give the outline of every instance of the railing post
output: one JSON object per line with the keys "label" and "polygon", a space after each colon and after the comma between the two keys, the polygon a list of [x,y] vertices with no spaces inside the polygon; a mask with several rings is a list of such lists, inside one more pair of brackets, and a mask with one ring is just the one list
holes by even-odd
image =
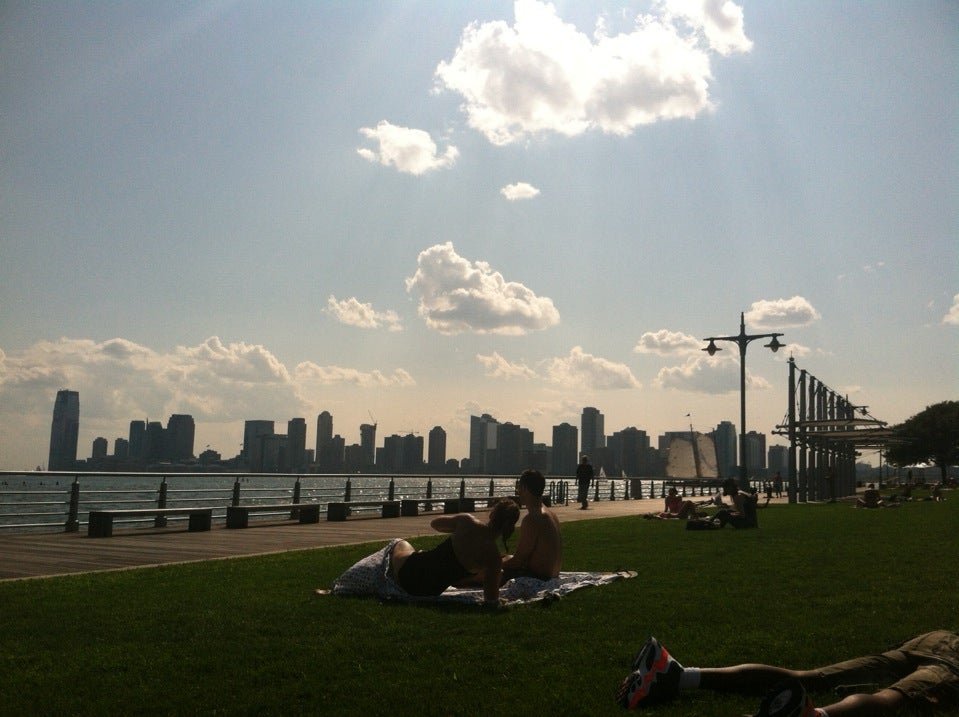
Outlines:
{"label": "railing post", "polygon": [[233,486],[232,502],[232,506],[239,506],[240,502],[240,484],[239,477],[237,477]]}
{"label": "railing post", "polygon": [[465,479],[461,479],[460,483],[459,496],[461,499],[465,498],[466,492],[466,488]]}
{"label": "railing post", "polygon": [[78,513],[79,511],[79,494],[80,488],[78,478],[76,475],[74,481],[71,485],[69,506],[67,519],[65,525],[65,532],[79,532],[79,527]]}
{"label": "railing post", "polygon": [[624,490],[624,500],[630,500],[630,488],[631,480],[625,479],[624,481],[625,485]]}
{"label": "railing post", "polygon": [[389,482],[388,491],[388,500],[393,502],[395,494],[395,483],[393,478],[391,477]]}
{"label": "railing post", "polygon": [[345,488],[344,497],[344,501],[349,502],[351,499],[351,480],[348,476]]}
{"label": "railing post", "polygon": [[[167,488],[166,477],[163,476],[159,487],[157,507],[161,509],[167,507]],[[167,518],[163,515],[155,515],[154,527],[158,528],[167,527]]]}
{"label": "railing post", "polygon": [[489,487],[489,497],[494,497],[495,493],[495,489],[494,480],[490,478]]}
{"label": "railing post", "polygon": [[612,480],[609,481],[610,489],[610,501],[615,501],[615,482]]}
{"label": "railing post", "polygon": [[[432,498],[433,494],[433,485],[430,477],[427,482],[426,491],[426,498],[428,501]],[[426,502],[424,509],[427,511],[431,511],[433,508],[433,504],[430,502]]]}

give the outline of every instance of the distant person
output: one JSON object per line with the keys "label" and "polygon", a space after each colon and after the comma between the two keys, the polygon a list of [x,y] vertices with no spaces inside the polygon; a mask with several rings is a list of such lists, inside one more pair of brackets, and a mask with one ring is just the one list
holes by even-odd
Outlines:
{"label": "distant person", "polygon": [[867,488],[863,493],[861,497],[857,498],[856,503],[856,507],[869,509],[878,508],[883,508],[887,507],[887,503],[883,500],[879,490],[875,488],[874,484],[868,484]]}
{"label": "distant person", "polygon": [[776,472],[773,478],[773,487],[774,493],[777,498],[781,498],[783,493],[783,479],[781,475],[780,471],[776,471]]}
{"label": "distant person", "polygon": [[[717,668],[685,668],[654,638],[650,637],[633,661],[633,672],[623,680],[617,692],[617,701],[624,707],[632,709],[670,701],[683,689],[707,689],[715,691],[766,694],[755,717],[873,717],[942,711],[954,714],[959,704],[959,633],[941,630],[922,634],[880,654],[860,657],[811,670],[793,670],[759,663]],[[815,708],[806,691],[819,692],[843,687],[856,689],[837,702],[821,708]]]}
{"label": "distant person", "polygon": [[582,511],[588,508],[589,487],[594,477],[593,468],[587,455],[583,455],[577,468],[576,475],[578,490],[578,502],[580,502]]}
{"label": "distant person", "polygon": [[500,538],[505,546],[519,517],[519,506],[512,500],[502,499],[493,504],[485,524],[470,514],[460,514],[438,517],[431,521],[431,528],[442,533],[449,533],[450,537],[431,550],[415,550],[409,542],[401,540],[394,545],[390,560],[390,574],[396,584],[412,596],[435,596],[474,575],[481,574],[485,601],[489,604],[498,604],[502,562],[502,557],[496,542]]}
{"label": "distant person", "polygon": [[563,545],[559,521],[554,512],[544,506],[542,497],[545,489],[545,478],[539,470],[530,469],[523,472],[516,485],[520,504],[528,509],[520,524],[518,544],[514,553],[505,557],[502,564],[502,582],[518,577],[531,577],[543,580],[548,580],[558,577],[562,566]]}

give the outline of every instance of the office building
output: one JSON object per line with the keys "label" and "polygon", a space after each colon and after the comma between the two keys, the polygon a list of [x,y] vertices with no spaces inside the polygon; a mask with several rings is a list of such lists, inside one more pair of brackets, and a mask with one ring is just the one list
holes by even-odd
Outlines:
{"label": "office building", "polygon": [[47,470],[73,470],[77,457],[77,446],[79,430],[79,395],[77,391],[59,390],[56,397],[53,412]]}
{"label": "office building", "polygon": [[579,443],[578,428],[565,422],[552,428],[553,458],[551,473],[556,476],[574,476],[579,460],[578,447]]}
{"label": "office building", "polygon": [[444,429],[440,426],[435,426],[430,431],[428,435],[428,467],[429,471],[434,473],[443,472],[446,466],[446,447],[447,435]]}
{"label": "office building", "polygon": [[325,448],[330,445],[333,439],[333,416],[327,411],[323,411],[317,417],[316,445],[316,449],[315,453],[317,462],[322,464],[322,458]]}
{"label": "office building", "polygon": [[262,436],[274,435],[274,420],[246,420],[244,426],[243,456],[249,472],[263,472],[263,451]]}
{"label": "office building", "polygon": [[165,457],[173,462],[191,461],[194,457],[195,424],[193,417],[187,414],[172,414],[168,420],[165,438]]}
{"label": "office building", "polygon": [[581,453],[587,455],[592,458],[596,456],[598,450],[606,446],[606,439],[604,431],[604,416],[597,408],[587,407],[582,409],[581,420]]}
{"label": "office building", "polygon": [[304,418],[293,418],[288,421],[288,429],[287,433],[288,443],[288,470],[292,472],[303,472],[306,468],[306,436],[307,432],[306,421]]}
{"label": "office building", "polygon": [[716,450],[717,466],[720,478],[738,478],[738,471],[737,452],[738,438],[735,425],[728,421],[721,421],[713,431],[713,436]]}
{"label": "office building", "polygon": [[363,467],[368,468],[375,465],[375,457],[376,433],[377,423],[360,425],[360,445],[362,452],[362,459],[365,463]]}
{"label": "office building", "polygon": [[495,470],[498,430],[499,422],[487,413],[480,416],[470,416],[470,440],[469,469],[472,474],[493,474]]}

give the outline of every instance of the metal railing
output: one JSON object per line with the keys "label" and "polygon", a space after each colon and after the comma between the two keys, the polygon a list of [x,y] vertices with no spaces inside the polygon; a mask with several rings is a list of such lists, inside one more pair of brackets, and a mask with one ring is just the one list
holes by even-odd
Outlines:
{"label": "metal railing", "polygon": [[[290,503],[319,503],[322,507],[330,502],[465,499],[480,500],[515,495],[516,476],[405,475],[363,474],[350,475],[274,474],[149,473],[125,474],[56,472],[26,473],[0,471],[0,529],[79,531],[91,510],[203,506],[213,508],[213,518],[225,521],[227,505]],[[627,478],[611,479],[603,477],[593,480],[591,500],[625,500],[664,497],[669,486],[679,487],[683,496],[710,493],[717,487],[716,481],[684,481],[655,478]],[[563,505],[576,500],[575,478],[560,476],[547,481],[544,497],[550,505]],[[167,524],[165,516],[122,520],[129,525],[153,523],[157,528]],[[185,487],[172,487],[170,480],[194,483]],[[21,486],[10,485],[10,476],[19,479]],[[108,487],[90,487],[89,483],[100,482]],[[67,486],[58,485],[62,479],[71,480]],[[210,480],[221,485],[203,485]],[[171,521],[186,520],[172,516]],[[56,489],[48,485],[55,481]]]}

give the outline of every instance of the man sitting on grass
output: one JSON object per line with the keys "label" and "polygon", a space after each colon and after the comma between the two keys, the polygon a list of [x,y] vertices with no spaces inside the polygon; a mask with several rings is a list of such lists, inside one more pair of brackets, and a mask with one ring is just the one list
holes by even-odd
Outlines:
{"label": "man sitting on grass", "polygon": [[[757,693],[768,692],[755,717],[872,717],[899,714],[901,710],[953,710],[959,706],[959,632],[934,631],[910,639],[895,648],[877,655],[866,656],[811,670],[794,670],[759,664],[748,664],[719,668],[684,668],[651,636],[633,660],[633,672],[622,681],[616,699],[624,707],[632,709],[672,700],[683,689],[709,689],[719,691]],[[815,692],[832,689],[847,695],[836,703],[820,708],[814,707],[805,689]],[[878,691],[866,693],[866,688]]]}
{"label": "man sitting on grass", "polygon": [[517,483],[517,491],[520,504],[526,506],[527,512],[520,523],[518,544],[514,553],[503,560],[503,581],[518,577],[532,577],[547,581],[558,576],[562,566],[563,547],[559,522],[554,512],[544,506],[542,497],[545,489],[545,478],[539,470],[529,469],[522,473]]}

